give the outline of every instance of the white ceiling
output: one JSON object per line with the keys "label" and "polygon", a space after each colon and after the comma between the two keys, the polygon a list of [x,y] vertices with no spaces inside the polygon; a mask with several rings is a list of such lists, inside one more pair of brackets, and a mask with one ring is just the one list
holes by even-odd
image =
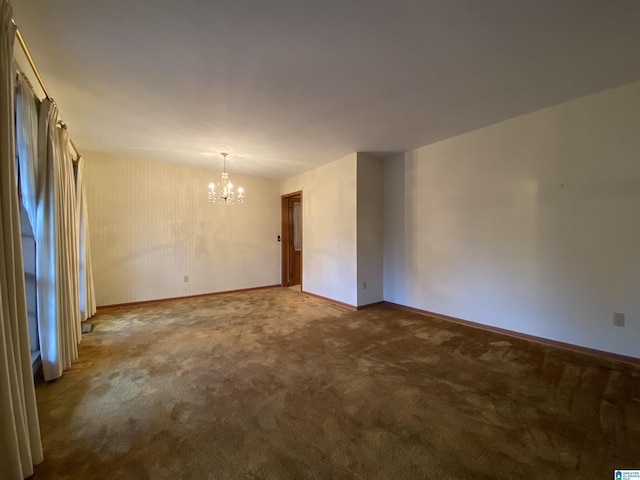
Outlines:
{"label": "white ceiling", "polygon": [[404,151],[584,95],[640,79],[640,0],[224,0],[108,0],[13,0],[15,19],[79,149],[221,169],[220,151],[231,152],[229,171],[278,179],[291,176],[356,151],[379,152]]}

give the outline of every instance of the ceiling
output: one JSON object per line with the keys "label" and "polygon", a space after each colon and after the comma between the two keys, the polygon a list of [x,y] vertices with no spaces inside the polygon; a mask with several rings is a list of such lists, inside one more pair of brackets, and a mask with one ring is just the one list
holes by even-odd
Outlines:
{"label": "ceiling", "polygon": [[640,79],[640,2],[636,0],[275,0],[114,0],[97,2],[82,0],[12,0],[15,20],[80,151],[93,151],[221,169],[220,151],[229,151],[229,171],[277,179],[289,177],[356,151],[383,153],[406,151],[564,101]]}

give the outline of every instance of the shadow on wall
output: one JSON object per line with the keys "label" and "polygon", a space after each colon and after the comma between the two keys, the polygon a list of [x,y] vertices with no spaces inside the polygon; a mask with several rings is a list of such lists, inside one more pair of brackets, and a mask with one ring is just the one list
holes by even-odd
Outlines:
{"label": "shadow on wall", "polygon": [[406,270],[405,258],[406,216],[411,214],[406,205],[405,190],[405,183],[407,178],[405,174],[405,153],[386,158],[383,163],[383,300],[401,304],[406,304],[405,286]]}

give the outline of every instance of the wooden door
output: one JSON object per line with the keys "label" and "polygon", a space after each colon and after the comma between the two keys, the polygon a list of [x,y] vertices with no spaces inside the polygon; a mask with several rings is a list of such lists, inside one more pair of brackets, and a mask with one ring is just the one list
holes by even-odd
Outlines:
{"label": "wooden door", "polygon": [[290,265],[290,285],[299,285],[301,281],[301,204],[299,198],[292,198],[289,203],[289,211],[290,239],[289,245]]}
{"label": "wooden door", "polygon": [[282,285],[286,286],[301,285],[302,277],[302,197],[301,192],[296,192],[292,194],[282,196]]}

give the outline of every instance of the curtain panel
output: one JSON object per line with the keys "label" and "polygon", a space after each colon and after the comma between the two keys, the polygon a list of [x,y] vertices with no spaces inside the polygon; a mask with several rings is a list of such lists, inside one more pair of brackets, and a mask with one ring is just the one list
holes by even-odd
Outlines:
{"label": "curtain panel", "polygon": [[75,219],[75,190],[73,170],[69,153],[69,139],[66,130],[58,128],[58,107],[47,98],[41,102],[39,118],[38,193],[36,255],[38,290],[38,317],[43,374],[46,381],[59,377],[78,356],[77,346],[81,339],[81,331],[78,286],[78,258],[77,223]]}
{"label": "curtain panel", "polygon": [[19,212],[15,149],[13,64],[13,47],[15,36],[15,27],[12,23],[12,7],[8,0],[0,0],[0,473],[3,479],[20,479],[33,475],[33,464],[42,461],[42,451],[30,355]]}
{"label": "curtain panel", "polygon": [[59,151],[56,163],[59,174],[56,186],[57,195],[56,218],[56,242],[59,247],[57,252],[59,264],[57,270],[60,280],[59,302],[61,307],[59,320],[68,330],[63,338],[68,344],[65,351],[74,352],[70,362],[63,369],[68,368],[73,360],[78,357],[77,346],[81,341],[82,336],[80,314],[79,287],[79,246],[78,242],[79,230],[76,215],[76,191],[75,178],[69,133],[66,128],[57,127],[55,131],[59,138]]}
{"label": "curtain panel", "polygon": [[57,107],[46,98],[40,105],[39,119],[38,168],[37,188],[38,194],[36,223],[38,227],[34,233],[36,242],[36,272],[38,289],[37,302],[38,321],[43,372],[45,380],[55,379],[62,375],[63,368],[60,358],[62,348],[59,341],[61,334],[61,328],[57,321],[57,303],[56,298],[57,284],[55,249],[54,210],[54,152],[59,150],[57,134],[49,135],[50,124],[55,132],[57,120]]}
{"label": "curtain panel", "polygon": [[80,318],[83,322],[96,313],[95,291],[94,286],[91,260],[87,205],[87,201],[84,176],[84,160],[81,156],[76,163],[76,217],[78,221],[79,267],[79,298]]}
{"label": "curtain panel", "polygon": [[17,77],[15,95],[15,106],[17,150],[19,170],[20,188],[20,198],[28,216],[35,238],[37,226],[37,194],[38,164],[37,160],[38,148],[38,107],[40,102],[35,94],[29,80],[21,71]]}

